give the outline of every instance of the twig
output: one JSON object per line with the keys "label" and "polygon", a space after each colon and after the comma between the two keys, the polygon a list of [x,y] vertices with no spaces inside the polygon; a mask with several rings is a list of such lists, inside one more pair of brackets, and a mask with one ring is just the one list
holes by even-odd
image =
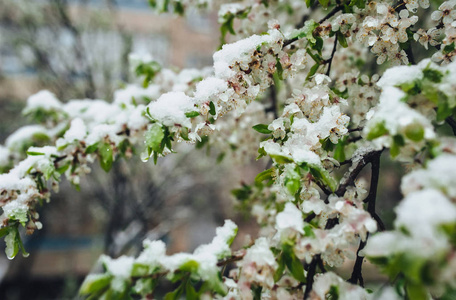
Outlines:
{"label": "twig", "polygon": [[360,131],[361,131],[365,128],[363,127],[358,127],[349,129],[348,130],[349,133]]}
{"label": "twig", "polygon": [[[332,11],[331,11],[324,17],[318,22],[320,24],[327,20],[333,16],[338,12],[342,10],[343,6],[339,4],[338,5],[334,7]],[[293,43],[298,40],[298,37],[294,37],[296,38],[289,39],[284,41],[283,46],[283,48]]]}
{"label": "twig", "polygon": [[316,181],[312,181],[327,195],[330,195],[331,193],[332,192],[328,190],[324,185],[319,182],[320,181],[314,180]]}
{"label": "twig", "polygon": [[308,223],[312,221],[316,216],[317,215],[313,212],[307,216],[304,220],[304,221]]}
{"label": "twig", "polygon": [[319,21],[320,24],[327,20],[343,9],[343,6],[340,4],[338,4],[338,5],[334,7],[332,11],[330,12],[323,18]]}
{"label": "twig", "polygon": [[274,119],[277,119],[278,117],[278,113],[277,96],[276,89],[274,85],[271,85],[270,88],[271,105],[271,109],[273,113],[274,117]]}
{"label": "twig", "polygon": [[317,264],[318,256],[317,256],[313,258],[310,264],[309,268],[307,272],[306,282],[306,286],[304,295],[303,299],[307,299],[313,286],[314,278],[316,272],[316,268]]}
{"label": "twig", "polygon": [[452,129],[455,136],[456,136],[456,120],[455,120],[450,116],[451,117],[447,117],[445,120],[447,123]]}
{"label": "twig", "polygon": [[367,241],[367,237],[366,236],[366,241],[361,241],[359,247],[357,251],[357,257],[354,266],[352,274],[349,280],[347,281],[353,284],[357,284],[359,282],[360,287],[364,287],[364,281],[362,275],[362,265],[364,258],[365,257],[360,256],[359,253],[365,246]]}
{"label": "twig", "polygon": [[362,139],[362,136],[357,136],[355,137],[351,137],[348,139],[347,140],[348,145],[349,143],[353,143],[357,141]]}
{"label": "twig", "polygon": [[243,253],[242,255],[233,255],[230,257],[224,260],[218,262],[217,265],[219,267],[228,265],[230,263],[235,262],[240,260],[244,257]]}
{"label": "twig", "polygon": [[371,184],[368,196],[367,195],[366,199],[363,201],[367,203],[367,210],[371,215],[377,222],[380,231],[384,231],[385,227],[382,221],[375,211],[376,199],[378,185],[379,177],[380,162],[381,152],[380,152],[374,156],[371,162]]}
{"label": "twig", "polygon": [[319,3],[318,1],[315,1],[313,5],[310,7],[309,12],[302,17],[301,21],[297,24],[296,24],[295,28],[299,29],[299,28],[303,27],[305,23],[308,19],[311,13],[318,7]]}
{"label": "twig", "polygon": [[[381,155],[382,151],[380,151],[375,153],[370,162],[371,164],[371,185],[369,191],[369,193],[364,202],[367,202],[367,210],[371,215],[376,220],[381,231],[385,229],[383,223],[375,211],[375,207],[377,191],[379,178],[380,160]],[[365,241],[361,241],[357,252],[357,256],[351,277],[348,281],[354,284],[359,283],[361,287],[364,287],[364,283],[362,275],[362,265],[364,258],[358,254],[365,247],[369,235],[367,234]]]}
{"label": "twig", "polygon": [[326,74],[328,76],[329,76],[333,59],[336,51],[338,39],[338,37],[336,34],[335,37],[334,44],[331,55],[328,61],[328,68]]}
{"label": "twig", "polygon": [[413,53],[411,44],[409,43],[407,50],[406,48],[405,51],[406,53],[410,63],[413,65],[415,65],[416,64]]}
{"label": "twig", "polygon": [[383,149],[381,150],[376,150],[366,153],[364,157],[361,160],[355,167],[354,169],[350,170],[346,173],[344,174],[344,178],[342,179],[341,184],[335,194],[340,197],[344,195],[348,186],[351,185],[364,167],[371,162],[374,157],[383,151]]}

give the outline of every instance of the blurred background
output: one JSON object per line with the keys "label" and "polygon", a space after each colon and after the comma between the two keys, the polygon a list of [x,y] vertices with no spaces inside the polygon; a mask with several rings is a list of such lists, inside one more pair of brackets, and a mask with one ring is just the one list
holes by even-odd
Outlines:
{"label": "blurred background", "polygon": [[[258,230],[255,219],[236,213],[230,191],[244,182],[251,183],[256,174],[264,169],[267,161],[254,161],[250,164],[234,164],[228,159],[217,163],[217,153],[209,153],[189,145],[180,145],[177,154],[159,160],[158,166],[141,162],[137,156],[128,161],[118,160],[109,174],[104,173],[95,163],[91,174],[82,179],[80,193],[63,180],[59,194],[52,195],[51,200],[40,212],[43,229],[25,238],[25,247],[31,253],[28,258],[16,257],[12,262],[0,253],[0,299],[74,299],[80,284],[103,252],[115,258],[123,254],[135,255],[142,249],[142,239],[163,239],[168,244],[168,252],[191,251],[199,245],[211,241],[215,233],[215,227],[223,225],[223,219],[230,218],[241,227],[233,249],[239,248],[250,234],[255,237]],[[199,68],[212,65],[212,55],[219,45],[219,30],[216,14],[189,12],[186,17],[154,14],[145,0],[0,0],[0,120],[0,144],[20,126],[31,122],[20,114],[28,97],[42,89],[49,89],[63,102],[73,99],[104,99],[111,102],[114,91],[126,83],[136,81],[127,59],[130,53],[150,53],[163,66],[169,68]],[[400,200],[399,185],[402,169],[383,159],[380,186],[380,215],[389,227],[394,217],[391,207]],[[376,280],[381,279],[374,270],[370,278]],[[351,272],[352,262],[347,262],[346,272]],[[370,171],[366,170],[362,176],[369,180]]]}

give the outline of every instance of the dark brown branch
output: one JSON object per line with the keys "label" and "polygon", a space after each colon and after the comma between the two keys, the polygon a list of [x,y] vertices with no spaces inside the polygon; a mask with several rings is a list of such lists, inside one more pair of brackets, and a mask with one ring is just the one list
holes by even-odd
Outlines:
{"label": "dark brown branch", "polygon": [[313,181],[323,192],[324,193],[327,195],[330,195],[331,193],[331,191],[327,189],[324,185],[319,182],[320,181],[314,180],[316,181]]}
{"label": "dark brown branch", "polygon": [[[342,10],[343,6],[340,4],[338,4],[338,5],[334,7],[332,11],[331,11],[324,17],[318,22],[320,24],[327,20],[333,16],[338,12]],[[294,37],[296,38],[289,39],[284,41],[283,46],[283,48],[293,43],[298,40],[298,37]]]}
{"label": "dark brown branch", "polygon": [[413,53],[411,44],[409,43],[407,50],[406,48],[405,51],[406,52],[409,62],[413,65],[415,65],[416,64]]}
{"label": "dark brown branch", "polygon": [[315,1],[313,5],[310,8],[308,13],[302,17],[301,21],[297,24],[296,24],[295,28],[299,29],[299,28],[303,27],[305,23],[308,19],[311,13],[318,7],[319,3],[318,1]]}
{"label": "dark brown branch", "polygon": [[348,145],[350,143],[352,143],[362,139],[362,136],[355,136],[357,137],[352,137],[347,140]]}
{"label": "dark brown branch", "polygon": [[338,5],[334,7],[332,11],[331,11],[323,18],[319,21],[320,24],[327,20],[343,9],[343,6],[340,4],[338,4]]}
{"label": "dark brown branch", "polygon": [[379,177],[380,161],[381,151],[375,156],[374,156],[371,162],[371,183],[369,193],[365,200],[363,201],[367,203],[367,210],[371,215],[377,222],[380,231],[384,231],[385,227],[379,216],[377,214],[375,210],[377,192]]}
{"label": "dark brown branch", "polygon": [[303,299],[307,299],[311,291],[313,286],[314,278],[318,261],[319,256],[315,256],[317,257],[314,257],[309,266],[307,273],[306,282],[306,286],[305,290],[304,297]]}
{"label": "dark brown branch", "polygon": [[456,136],[456,120],[455,120],[450,116],[451,117],[447,117],[445,120],[447,123],[452,129],[455,136]]}
{"label": "dark brown branch", "polygon": [[365,128],[363,127],[358,127],[349,129],[348,130],[349,133],[360,131],[361,131]]}
{"label": "dark brown branch", "polygon": [[[375,153],[371,160],[371,183],[369,193],[364,202],[368,203],[367,204],[367,210],[371,215],[377,222],[380,231],[383,231],[385,228],[383,223],[377,214],[375,208],[379,176],[380,163],[381,151]],[[355,284],[359,283],[360,286],[364,287],[364,283],[362,275],[362,266],[364,257],[359,255],[359,253],[365,246],[367,242],[368,234],[365,241],[361,241],[357,252],[357,256],[351,277],[348,281],[351,283]]]}
{"label": "dark brown branch", "polygon": [[228,265],[230,263],[242,260],[244,256],[245,255],[232,255],[232,256],[224,260],[218,262],[217,265],[219,267]]}
{"label": "dark brown branch", "polygon": [[270,88],[271,106],[272,107],[270,107],[273,113],[274,117],[274,119],[277,119],[278,117],[278,106],[277,101],[278,103],[276,89],[274,85],[271,85]]}
{"label": "dark brown branch", "polygon": [[304,220],[304,221],[308,223],[312,221],[316,216],[316,214],[312,212],[312,213],[307,216]]}
{"label": "dark brown branch", "polygon": [[364,258],[365,257],[360,256],[359,253],[365,246],[367,241],[367,237],[366,236],[366,241],[361,241],[359,247],[357,251],[357,257],[354,266],[353,271],[349,280],[347,281],[353,284],[357,284],[359,282],[360,287],[364,287],[364,281],[362,275],[362,265]]}
{"label": "dark brown branch", "polygon": [[328,68],[326,74],[328,76],[329,76],[333,59],[337,48],[338,37],[339,36],[335,35],[334,44],[330,58],[328,60]]}
{"label": "dark brown branch", "polygon": [[363,168],[373,160],[375,156],[382,152],[384,150],[373,150],[373,151],[366,153],[362,159],[358,162],[354,169],[351,170],[346,173],[341,181],[341,183],[335,194],[340,197],[344,195],[348,186],[352,184]]}

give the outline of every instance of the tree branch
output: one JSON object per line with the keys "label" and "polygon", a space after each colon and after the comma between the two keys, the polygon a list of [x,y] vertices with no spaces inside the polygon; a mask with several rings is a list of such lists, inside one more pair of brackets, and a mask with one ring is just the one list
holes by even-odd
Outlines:
{"label": "tree branch", "polygon": [[[380,218],[375,211],[375,207],[377,191],[379,178],[380,160],[381,155],[383,151],[380,151],[375,153],[371,160],[371,183],[368,195],[364,201],[367,203],[367,210],[376,221],[381,232],[385,229],[384,225]],[[357,256],[351,277],[348,281],[351,283],[356,284],[359,282],[360,287],[364,287],[364,283],[362,275],[362,266],[364,257],[359,255],[359,252],[365,247],[369,235],[367,234],[365,241],[361,241],[357,252]]]}
{"label": "tree branch", "polygon": [[357,251],[357,257],[354,266],[353,271],[349,280],[347,281],[353,284],[357,284],[359,282],[360,287],[364,287],[364,281],[362,275],[362,265],[364,258],[365,257],[360,256],[359,253],[365,246],[367,242],[367,238],[366,236],[366,241],[361,241],[359,247]]}
{"label": "tree branch", "polygon": [[[338,12],[342,10],[343,6],[340,4],[338,4],[338,5],[334,7],[332,11],[331,11],[324,17],[318,22],[320,24],[327,20],[333,16]],[[296,38],[289,39],[284,41],[283,46],[283,48],[293,43],[298,40],[298,37],[294,37]]]}
{"label": "tree branch", "polygon": [[303,299],[307,299],[311,291],[313,286],[314,278],[318,261],[319,256],[315,256],[312,260],[309,266],[309,268],[307,272],[306,281],[306,286],[305,290],[304,297]]}
{"label": "tree branch", "polygon": [[340,185],[335,194],[340,197],[344,195],[348,186],[352,184],[356,178],[365,166],[371,162],[376,156],[377,155],[383,151],[383,149],[381,150],[374,150],[365,154],[364,156],[357,164],[354,168],[350,170],[345,173]]}
{"label": "tree branch", "polygon": [[338,39],[338,37],[336,34],[335,37],[334,44],[331,55],[328,61],[328,68],[326,74],[328,76],[329,76],[333,59],[336,51]]}
{"label": "tree branch", "polygon": [[455,136],[456,136],[456,120],[450,116],[451,117],[447,117],[445,120],[447,123],[452,129]]}
{"label": "tree branch", "polygon": [[371,215],[377,222],[380,231],[384,231],[385,227],[382,221],[375,211],[376,199],[378,184],[379,179],[380,159],[382,152],[378,152],[373,158],[371,162],[371,169],[372,169],[370,190],[368,195],[364,201],[368,204],[367,210]]}

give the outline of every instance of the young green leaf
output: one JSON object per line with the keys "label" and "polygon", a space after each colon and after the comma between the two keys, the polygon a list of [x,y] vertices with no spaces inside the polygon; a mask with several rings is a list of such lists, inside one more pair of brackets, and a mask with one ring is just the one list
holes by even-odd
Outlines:
{"label": "young green leaf", "polygon": [[267,134],[271,134],[272,132],[272,131],[268,129],[268,125],[266,124],[258,124],[252,127],[252,128],[258,132],[260,133]]}

